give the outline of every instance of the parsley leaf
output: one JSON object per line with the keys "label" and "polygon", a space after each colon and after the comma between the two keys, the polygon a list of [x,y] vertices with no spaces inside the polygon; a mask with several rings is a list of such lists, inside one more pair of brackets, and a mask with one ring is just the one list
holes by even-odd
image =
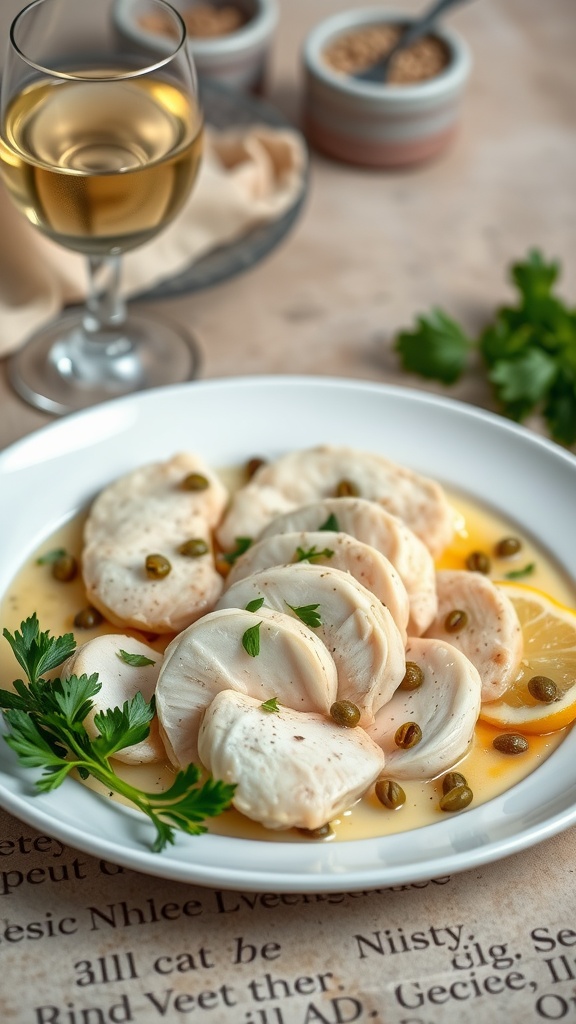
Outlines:
{"label": "parsley leaf", "polygon": [[252,545],[253,541],[251,537],[236,537],[236,547],[232,551],[221,555],[222,560],[229,565],[233,565],[238,558]]}
{"label": "parsley leaf", "polygon": [[336,516],[331,512],[328,517],[323,524],[318,527],[318,531],[325,532],[339,532],[339,525]]}
{"label": "parsley leaf", "polygon": [[314,545],[306,551],[299,546],[297,547],[294,560],[296,563],[304,561],[312,562],[315,559],[324,558],[331,559],[334,555],[334,551],[328,548],[317,550],[315,545]]}
{"label": "parsley leaf", "polygon": [[511,419],[522,420],[535,405],[544,399],[556,374],[556,367],[553,357],[539,349],[529,348],[513,358],[495,360],[488,375],[495,389],[501,403],[507,407]]}
{"label": "parsley leaf", "polygon": [[53,564],[61,558],[66,555],[66,550],[63,548],[59,548],[55,549],[52,549],[36,559],[36,564],[39,565]]}
{"label": "parsley leaf", "polygon": [[155,711],[154,700],[147,702],[139,691],[131,700],[125,702],[122,707],[109,708],[102,712],[97,713],[94,717],[94,724],[100,734],[93,742],[93,749],[98,753],[99,757],[109,757],[118,751],[144,740],[149,734],[149,727]]}
{"label": "parsley leaf", "polygon": [[252,657],[258,656],[260,652],[260,627],[262,623],[260,622],[246,630],[242,637],[242,645],[247,654]]}
{"label": "parsley leaf", "polygon": [[128,665],[136,667],[143,667],[155,664],[155,660],[151,659],[146,656],[128,652],[122,649],[117,652],[117,656]]}
{"label": "parsley leaf", "polygon": [[404,331],[399,334],[395,347],[400,354],[405,369],[411,372],[416,372],[425,377],[439,380],[445,384],[455,383],[461,375],[466,364],[469,352],[473,344],[456,322],[436,307],[428,316],[418,316],[416,329],[412,331]]}
{"label": "parsley leaf", "polygon": [[148,703],[140,692],[120,707],[109,708],[94,715],[96,738],[87,732],[84,721],[94,708],[93,697],[102,689],[97,674],[47,680],[41,674],[55,668],[71,654],[76,645],[72,633],[58,638],[40,630],[35,613],[11,635],[6,628],[3,632],[29,681],[15,680],[13,691],[0,689],[0,704],[8,730],[4,739],[24,766],[43,769],[35,784],[40,792],[55,790],[73,770],[84,779],[92,776],[110,791],[124,796],[149,817],[157,830],[152,849],[158,852],[174,841],[176,828],[194,835],[205,831],[204,818],[218,814],[229,805],[236,786],[209,778],[199,785],[200,769],[193,764],[177,774],[171,787],[163,793],[146,793],[117,776],[109,760],[116,752],[147,738],[155,709],[153,700]]}
{"label": "parsley leaf", "polygon": [[249,602],[246,606],[246,610],[251,612],[255,612],[259,610],[263,606],[264,602],[264,597],[259,597]]}
{"label": "parsley leaf", "polygon": [[277,697],[272,697],[261,704],[260,706],[263,711],[270,713],[280,713],[280,708]]}
{"label": "parsley leaf", "polygon": [[298,607],[290,605],[286,602],[287,606],[308,626],[311,628],[316,628],[322,625],[321,616],[317,609],[320,607],[318,603]]}
{"label": "parsley leaf", "polygon": [[521,579],[533,574],[536,568],[536,564],[532,562],[533,563],[528,563],[523,567],[516,570],[512,570],[506,573],[505,574],[505,578],[511,580]]}
{"label": "parsley leaf", "polygon": [[497,402],[503,414],[521,423],[532,413],[541,414],[553,439],[566,446],[576,443],[576,309],[570,307],[553,292],[561,270],[557,261],[546,261],[538,250],[531,250],[523,261],[515,262],[510,269],[510,276],[517,293],[516,304],[497,308],[491,321],[476,340],[469,340],[462,329],[443,312],[435,308],[428,317],[418,317],[416,330],[399,332],[395,345],[405,370],[449,384],[459,379],[465,369],[470,352],[476,349],[481,356]]}
{"label": "parsley leaf", "polygon": [[17,629],[12,636],[7,629],[3,629],[3,637],[8,640],[15,656],[31,682],[35,682],[46,673],[59,665],[72,654],[76,647],[76,641],[72,633],[57,638],[51,637],[49,631],[41,633],[36,613],[21,623],[21,633]]}

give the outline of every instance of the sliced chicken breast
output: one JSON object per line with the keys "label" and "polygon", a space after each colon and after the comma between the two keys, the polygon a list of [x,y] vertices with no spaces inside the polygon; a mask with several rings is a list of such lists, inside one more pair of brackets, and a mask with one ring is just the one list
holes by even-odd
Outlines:
{"label": "sliced chicken breast", "polygon": [[[116,481],[102,491],[93,504],[85,526],[82,571],[89,601],[112,623],[160,633],[180,631],[213,606],[222,589],[222,579],[215,567],[212,549],[211,532],[220,518],[227,500],[227,491],[214,473],[194,454],[178,454],[166,462],[143,466]],[[145,568],[148,555],[160,555],[168,561],[170,568],[168,575],[150,579]],[[206,553],[194,558],[180,554],[179,548],[191,539],[205,543]],[[186,490],[184,482],[192,473],[208,482],[201,490]]]}
{"label": "sliced chicken breast", "polygon": [[358,498],[343,497],[324,499],[298,508],[274,519],[263,531],[260,540],[279,534],[301,530],[312,531],[321,529],[326,523],[332,524],[331,528],[349,534],[381,552],[392,563],[404,585],[408,595],[410,608],[408,631],[409,636],[419,636],[426,630],[436,615],[437,607],[435,565],[431,554],[422,541],[396,516],[392,515],[376,502]]}
{"label": "sliced chicken breast", "polygon": [[265,606],[282,611],[292,611],[296,615],[316,612],[319,617],[315,632],[324,642],[335,662],[338,674],[338,700],[348,699],[357,705],[361,712],[361,725],[371,722],[376,712],[392,695],[405,673],[404,641],[390,613],[371,593],[348,574],[340,570],[306,563],[300,563],[263,570],[233,584],[221,597],[217,607],[244,607],[254,600],[263,598]]}
{"label": "sliced chicken breast", "polygon": [[[156,689],[156,706],[163,740],[171,761],[180,768],[198,759],[198,734],[204,711],[220,691],[226,689],[248,694],[260,703],[275,697],[282,703],[302,711],[327,714],[337,695],[337,674],[334,662],[322,641],[299,620],[287,614],[262,607],[255,612],[233,607],[214,611],[201,618],[173,640],[167,648]],[[248,654],[243,642],[246,632],[257,628],[259,653]]]}
{"label": "sliced chicken breast", "polygon": [[342,486],[349,488],[349,493],[377,502],[404,521],[423,541],[435,557],[452,541],[454,530],[454,514],[439,484],[389,460],[381,455],[342,446],[323,446],[292,452],[259,468],[248,484],[237,492],[218,532],[219,542],[225,550],[233,549],[237,538],[241,536],[256,538],[272,518],[292,508],[341,493]]}
{"label": "sliced chicken breast", "polygon": [[[414,662],[423,672],[423,682],[419,688],[408,691],[399,689],[385,707],[380,710],[373,725],[367,729],[368,735],[383,748],[386,760],[386,771],[393,780],[412,779],[430,779],[452,767],[468,750],[472,742],[481,702],[481,681],[477,669],[459,650],[444,641],[417,638],[409,640],[406,652],[407,662]],[[417,723],[422,733],[422,739],[412,747],[402,748],[395,741],[397,730],[406,723]]]}
{"label": "sliced chicken breast", "polygon": [[[461,650],[476,667],[482,681],[482,701],[497,700],[517,676],[523,653],[523,640],[521,627],[514,607],[507,595],[488,578],[480,573],[461,570],[444,570],[437,572],[438,611],[437,616],[426,632],[426,636],[446,641]],[[465,612],[462,625],[454,631],[446,628],[447,615],[455,611]]]}
{"label": "sliced chicken breast", "polygon": [[300,712],[281,706],[278,714],[264,711],[257,699],[225,689],[217,695],[207,710],[201,728],[199,746],[202,763],[216,777],[237,786],[232,802],[241,813],[271,829],[303,828],[314,829],[327,823],[352,805],[370,787],[384,767],[384,753],[361,729],[340,728],[321,715]]}
{"label": "sliced chicken breast", "polygon": [[268,536],[252,545],[234,564],[226,580],[225,590],[237,581],[264,569],[284,564],[306,562],[316,565],[325,565],[350,573],[354,579],[373,593],[389,610],[404,639],[406,639],[409,614],[409,602],[406,589],[398,573],[388,558],[375,548],[346,533],[325,531],[302,531],[298,533],[280,533]]}
{"label": "sliced chicken breast", "polygon": [[[60,668],[59,674],[63,679],[75,675],[97,675],[102,688],[93,699],[94,708],[84,721],[88,733],[93,739],[99,734],[93,721],[96,714],[109,708],[120,707],[140,692],[148,703],[154,693],[163,655],[147,645],[130,636],[117,634],[107,634],[95,638],[80,646]],[[160,737],[157,717],[155,715],[150,724],[149,736],[144,740],[118,751],[114,756],[116,760],[129,764],[143,764],[166,760],[166,753]],[[132,665],[126,659],[126,655],[147,659],[152,663],[143,665]]]}

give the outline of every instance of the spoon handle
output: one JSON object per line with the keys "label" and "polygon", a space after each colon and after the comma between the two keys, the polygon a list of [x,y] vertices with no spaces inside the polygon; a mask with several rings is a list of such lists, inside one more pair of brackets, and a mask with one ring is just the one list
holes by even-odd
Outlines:
{"label": "spoon handle", "polygon": [[468,0],[437,0],[427,12],[406,28],[391,51],[391,54],[405,48],[425,34],[434,23],[440,14],[452,7],[467,1]]}
{"label": "spoon handle", "polygon": [[429,10],[412,22],[403,30],[394,46],[381,58],[373,65],[363,71],[358,72],[353,76],[360,81],[382,83],[386,81],[392,60],[397,53],[410,45],[426,33],[434,24],[441,13],[450,8],[470,0],[435,0]]}

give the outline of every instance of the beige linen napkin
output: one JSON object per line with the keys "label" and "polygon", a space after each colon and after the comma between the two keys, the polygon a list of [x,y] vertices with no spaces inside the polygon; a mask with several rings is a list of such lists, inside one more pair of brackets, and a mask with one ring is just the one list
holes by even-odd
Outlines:
{"label": "beige linen napkin", "polygon": [[[122,289],[126,295],[151,287],[175,274],[213,249],[235,241],[254,227],[278,218],[292,206],[302,190],[306,159],[303,141],[296,131],[252,125],[249,129],[206,130],[204,155],[197,183],[186,205],[173,223],[157,238],[123,258]],[[54,244],[33,228],[12,205],[4,189],[0,184],[0,358],[14,351],[31,332],[59,313],[64,305],[83,300],[86,288],[85,259]]]}

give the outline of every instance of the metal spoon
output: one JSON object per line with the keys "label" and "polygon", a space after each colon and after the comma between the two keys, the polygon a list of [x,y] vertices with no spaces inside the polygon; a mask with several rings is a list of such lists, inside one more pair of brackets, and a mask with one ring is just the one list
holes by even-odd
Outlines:
{"label": "metal spoon", "polygon": [[438,0],[419,18],[408,25],[401,34],[393,47],[375,63],[365,70],[355,73],[351,76],[359,81],[372,82],[381,84],[386,81],[392,59],[399,51],[405,49],[422,36],[426,34],[441,13],[450,8],[467,1],[468,0]]}

